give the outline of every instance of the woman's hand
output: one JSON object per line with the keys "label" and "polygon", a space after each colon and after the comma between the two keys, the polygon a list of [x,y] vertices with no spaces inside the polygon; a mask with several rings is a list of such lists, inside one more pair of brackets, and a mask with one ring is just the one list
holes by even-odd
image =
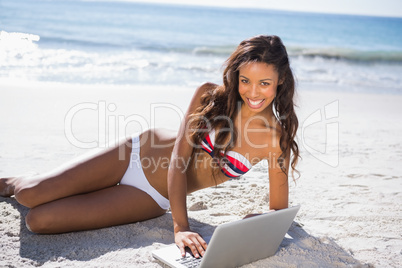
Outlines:
{"label": "woman's hand", "polygon": [[201,236],[197,233],[190,230],[186,231],[180,231],[176,233],[175,234],[175,242],[178,247],[179,247],[182,257],[186,256],[185,255],[185,246],[189,247],[192,252],[194,256],[194,257],[199,258],[201,254],[203,257],[207,248],[207,244]]}

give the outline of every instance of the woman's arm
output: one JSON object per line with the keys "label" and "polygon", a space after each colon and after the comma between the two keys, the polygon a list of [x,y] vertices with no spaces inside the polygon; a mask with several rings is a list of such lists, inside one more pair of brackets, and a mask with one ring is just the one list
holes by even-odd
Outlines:
{"label": "woman's arm", "polygon": [[171,209],[174,228],[175,240],[176,244],[178,245],[183,257],[185,254],[185,246],[189,247],[192,251],[194,256],[204,255],[207,245],[200,235],[191,231],[189,226],[186,203],[187,187],[187,178],[186,173],[193,149],[193,145],[189,136],[189,131],[188,131],[190,115],[201,105],[200,100],[202,95],[216,85],[210,83],[206,83],[197,89],[190,103],[189,107],[181,124],[175,144],[173,149],[168,172],[168,192]]}
{"label": "woman's arm", "polygon": [[[269,161],[269,204],[270,210],[267,212],[283,209],[288,207],[288,180],[287,173],[285,174],[280,168],[276,157],[267,160]],[[262,214],[248,214],[242,219],[244,219],[260,215]],[[289,164],[289,157],[287,157],[287,161],[285,161],[284,165],[287,171],[288,170]],[[277,151],[274,155],[281,155]]]}
{"label": "woman's arm", "polygon": [[[282,170],[278,162],[278,157],[282,154],[279,150],[271,154],[273,155],[269,160],[269,202],[270,210],[278,210],[283,209],[288,207],[289,190],[288,187],[288,176],[289,166],[290,152],[287,153],[284,163],[283,163],[286,173]],[[275,148],[280,148],[278,143],[278,146]]]}

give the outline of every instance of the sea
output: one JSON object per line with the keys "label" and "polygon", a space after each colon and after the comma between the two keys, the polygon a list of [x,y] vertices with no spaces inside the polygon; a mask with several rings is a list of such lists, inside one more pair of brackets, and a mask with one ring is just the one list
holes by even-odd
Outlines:
{"label": "sea", "polygon": [[382,93],[402,94],[402,18],[342,15],[280,11],[276,10],[175,5],[116,1],[42,0],[0,0],[0,80],[55,82],[77,84],[148,85],[167,85],[196,86],[205,81],[222,83],[223,62],[242,40],[259,34],[280,36],[287,48],[293,70],[299,84],[312,84],[321,85],[322,90],[335,86],[340,90],[362,91]]}

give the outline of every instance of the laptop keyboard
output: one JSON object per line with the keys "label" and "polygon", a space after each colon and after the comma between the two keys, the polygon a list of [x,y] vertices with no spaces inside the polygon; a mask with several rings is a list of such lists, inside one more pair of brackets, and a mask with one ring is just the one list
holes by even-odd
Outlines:
{"label": "laptop keyboard", "polygon": [[203,257],[197,258],[189,254],[186,254],[186,256],[178,259],[176,261],[185,266],[190,268],[194,268],[199,266],[201,262],[202,258]]}

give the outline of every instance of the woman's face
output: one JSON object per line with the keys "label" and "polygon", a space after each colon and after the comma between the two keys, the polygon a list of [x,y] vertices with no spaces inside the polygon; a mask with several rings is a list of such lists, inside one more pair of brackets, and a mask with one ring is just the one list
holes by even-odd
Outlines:
{"label": "woman's face", "polygon": [[256,114],[264,111],[272,102],[276,95],[279,75],[274,66],[275,65],[258,62],[252,62],[254,63],[249,63],[241,67],[239,71],[239,93],[244,103],[245,108],[253,114]]}

